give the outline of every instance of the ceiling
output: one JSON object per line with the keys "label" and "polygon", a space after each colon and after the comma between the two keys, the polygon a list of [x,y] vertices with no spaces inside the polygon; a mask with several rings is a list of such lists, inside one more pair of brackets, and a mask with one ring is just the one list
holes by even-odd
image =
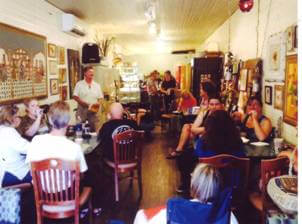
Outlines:
{"label": "ceiling", "polygon": [[[122,53],[127,54],[164,53],[180,50],[196,49],[231,15],[238,9],[238,0],[46,0],[50,3],[65,12],[72,13],[79,17],[89,24],[95,26],[95,29],[100,30],[103,34],[116,37],[115,41],[122,47]],[[158,34],[149,34],[147,17],[144,14],[150,2],[155,6],[156,23],[159,31]]]}

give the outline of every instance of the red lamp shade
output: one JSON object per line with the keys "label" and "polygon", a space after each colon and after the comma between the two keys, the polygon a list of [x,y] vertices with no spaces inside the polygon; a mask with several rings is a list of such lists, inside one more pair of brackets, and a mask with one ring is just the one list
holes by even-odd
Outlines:
{"label": "red lamp shade", "polygon": [[242,12],[248,12],[252,9],[253,5],[253,0],[239,0],[239,7]]}

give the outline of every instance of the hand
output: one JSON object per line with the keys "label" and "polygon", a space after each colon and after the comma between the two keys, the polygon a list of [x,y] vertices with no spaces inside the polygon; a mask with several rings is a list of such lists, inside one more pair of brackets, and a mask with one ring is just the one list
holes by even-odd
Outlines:
{"label": "hand", "polygon": [[249,116],[250,114],[252,118],[257,120],[258,116],[258,115],[257,111],[253,110],[249,112]]}
{"label": "hand", "polygon": [[37,118],[41,118],[43,114],[43,109],[39,108],[37,108],[36,113]]}

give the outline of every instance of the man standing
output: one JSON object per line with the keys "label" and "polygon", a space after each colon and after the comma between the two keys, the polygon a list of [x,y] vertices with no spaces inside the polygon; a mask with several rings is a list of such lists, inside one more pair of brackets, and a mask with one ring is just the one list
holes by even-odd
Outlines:
{"label": "man standing", "polygon": [[87,119],[92,130],[96,130],[96,125],[98,122],[97,111],[98,113],[100,105],[100,101],[103,97],[104,99],[103,94],[101,88],[99,84],[93,81],[94,73],[93,67],[92,66],[88,66],[84,68],[84,79],[78,82],[77,83],[74,90],[73,97],[74,100],[77,101],[78,105],[77,112],[76,116],[80,118],[83,123]]}
{"label": "man standing", "polygon": [[136,131],[138,128],[136,122],[133,120],[123,119],[123,114],[124,110],[122,105],[119,103],[112,103],[109,108],[108,121],[104,123],[98,134],[98,140],[100,143],[99,147],[100,147],[104,157],[112,161],[113,161],[113,137],[117,134],[119,134],[127,130],[135,129]]}

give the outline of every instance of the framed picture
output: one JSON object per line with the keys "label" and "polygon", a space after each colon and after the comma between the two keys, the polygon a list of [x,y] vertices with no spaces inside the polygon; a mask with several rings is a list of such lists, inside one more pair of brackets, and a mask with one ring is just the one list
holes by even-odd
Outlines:
{"label": "framed picture", "polygon": [[49,43],[48,46],[48,57],[52,58],[56,58],[57,54],[57,49],[56,45],[52,44]]}
{"label": "framed picture", "polygon": [[64,100],[63,101],[67,100],[67,93],[68,95],[67,90],[67,86],[61,86],[59,87],[60,91],[59,89],[60,95],[60,100]]}
{"label": "framed picture", "polygon": [[297,78],[298,76],[297,55],[290,55],[286,57],[286,68],[285,79],[284,98],[284,102],[283,111],[284,115],[283,117],[285,122],[292,125],[297,125],[298,109],[298,94],[297,96],[298,88]]}
{"label": "framed picture", "polygon": [[69,87],[70,95],[68,96],[72,97],[73,95],[73,93],[76,83],[81,80],[81,69],[80,62],[79,51],[78,51],[71,49],[67,49],[68,66],[69,80]]}
{"label": "framed picture", "polygon": [[240,72],[240,81],[239,79],[240,85],[239,90],[242,91],[246,91],[247,89],[248,74],[248,70],[246,69],[242,69]]}
{"label": "framed picture", "polygon": [[58,68],[57,67],[57,62],[55,61],[49,60],[49,74],[52,76],[56,76],[57,77]]}
{"label": "framed picture", "polygon": [[57,95],[59,92],[58,79],[50,79],[50,95]]}
{"label": "framed picture", "polygon": [[294,28],[294,48],[297,48],[298,46],[298,39],[297,41],[298,35],[298,27],[297,24]]}
{"label": "framed picture", "polygon": [[47,70],[47,48],[46,37],[30,32],[11,26],[1,23],[0,24],[0,99],[0,104],[5,103],[14,103],[22,101],[23,99],[35,97],[36,98],[47,97],[48,93]]}
{"label": "framed picture", "polygon": [[283,106],[283,85],[275,85],[274,92],[274,107],[275,109],[282,110]]}
{"label": "framed picture", "polygon": [[295,30],[294,26],[291,26],[287,28],[286,31],[286,42],[287,52],[293,51],[294,49],[294,43],[295,39],[294,34],[295,36]]}
{"label": "framed picture", "polygon": [[273,70],[279,70],[280,64],[280,44],[272,44],[271,46],[270,44],[269,53],[269,57],[270,69]]}
{"label": "framed picture", "polygon": [[59,83],[62,84],[66,83],[66,68],[59,68]]}
{"label": "framed picture", "polygon": [[58,57],[59,61],[59,65],[64,65],[65,63],[65,48],[63,47],[58,47],[59,56]]}
{"label": "framed picture", "polygon": [[270,86],[265,86],[265,103],[271,105],[272,105],[272,87]]}

